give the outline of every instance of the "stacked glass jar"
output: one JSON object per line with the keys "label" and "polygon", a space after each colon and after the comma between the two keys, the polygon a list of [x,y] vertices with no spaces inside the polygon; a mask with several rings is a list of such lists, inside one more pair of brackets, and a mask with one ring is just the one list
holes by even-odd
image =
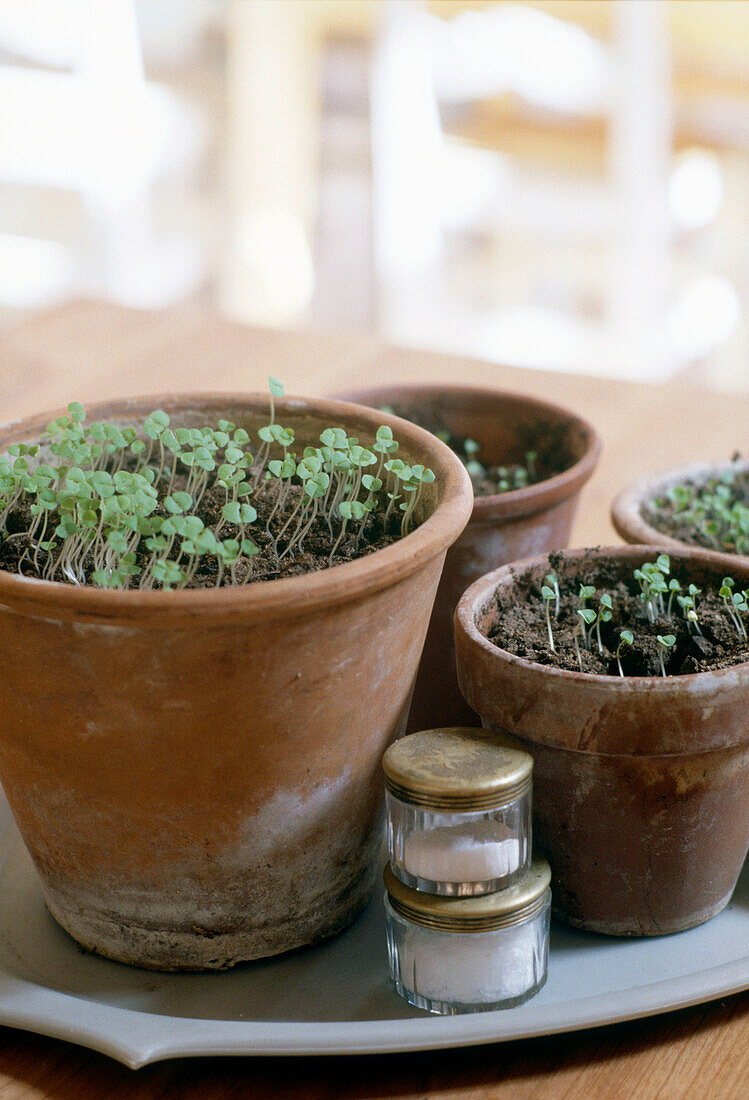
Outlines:
{"label": "stacked glass jar", "polygon": [[494,1010],[518,1005],[536,993],[546,981],[550,900],[550,870],[543,858],[532,859],[531,804],[533,758],[497,733],[479,729],[453,728],[423,731],[400,739],[384,755],[390,865],[385,870],[385,902],[390,970],[397,990],[410,1004],[441,1014]]}

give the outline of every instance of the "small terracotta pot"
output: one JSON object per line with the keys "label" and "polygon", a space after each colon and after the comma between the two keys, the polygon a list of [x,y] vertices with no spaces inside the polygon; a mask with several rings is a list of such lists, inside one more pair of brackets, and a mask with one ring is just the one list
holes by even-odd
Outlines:
{"label": "small terracotta pot", "polygon": [[[534,839],[549,858],[554,873],[553,900],[557,913],[576,926],[605,934],[656,935],[696,926],[721,910],[730,898],[749,845],[749,665],[678,677],[617,677],[570,672],[536,664],[493,646],[486,636],[507,602],[525,600],[530,585],[550,569],[545,556],[498,569],[471,586],[459,603],[455,618],[457,663],[460,687],[487,727],[509,733],[534,756]],[[601,556],[617,559],[627,574],[656,552],[650,546],[569,551],[554,565],[558,576],[589,576]],[[686,567],[695,583],[720,582],[723,571],[699,551],[674,552],[666,547],[675,565]],[[749,582],[749,565],[734,569],[737,582]]]}
{"label": "small terracotta pot", "polygon": [[[688,480],[700,482],[719,476],[725,467],[701,464],[670,471],[648,475],[637,480],[616,497],[611,508],[611,518],[617,532],[629,543],[660,545],[672,549],[691,549],[695,546],[662,533],[651,525],[646,518],[648,503],[676,485]],[[737,561],[744,564],[749,563],[749,557],[698,547],[724,570],[730,572],[736,565]],[[743,463],[736,468],[745,470],[749,464]]]}
{"label": "small terracotta pot", "polygon": [[571,411],[519,394],[463,387],[393,386],[350,392],[345,398],[374,407],[385,405],[434,411],[449,430],[482,443],[481,460],[490,464],[521,460],[532,441],[546,432],[561,437],[572,459],[568,468],[561,473],[520,490],[475,498],[470,522],[447,555],[418,674],[408,724],[409,731],[446,726],[476,726],[480,722],[463,698],[458,687],[453,644],[453,616],[459,598],[470,584],[486,572],[508,562],[567,545],[581,489],[594,472],[600,453],[600,440],[594,428]]}
{"label": "small terracotta pot", "polygon": [[[32,580],[0,571],[0,714],[0,775],[18,825],[38,870],[49,909],[62,926],[87,948],[120,961],[158,969],[222,968],[317,941],[341,930],[365,904],[373,887],[381,836],[381,754],[402,729],[445,552],[466,524],[471,508],[471,482],[457,457],[432,436],[399,419],[387,418],[408,460],[428,464],[437,474],[421,526],[395,544],[349,563],[304,576],[234,587],[180,591],[113,591]],[[267,397],[218,395],[148,398],[91,408],[90,417],[131,423],[161,405],[177,425],[227,418],[254,433],[267,419]],[[288,399],[275,403],[281,422],[295,429],[300,448],[332,423],[370,440],[383,416],[348,404]],[[14,423],[0,430],[0,452],[16,441],[37,439],[53,414]]]}

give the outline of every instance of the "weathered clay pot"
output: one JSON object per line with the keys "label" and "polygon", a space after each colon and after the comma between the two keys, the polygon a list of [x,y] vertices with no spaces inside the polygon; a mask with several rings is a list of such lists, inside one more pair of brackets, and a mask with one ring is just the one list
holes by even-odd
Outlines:
{"label": "weathered clay pot", "polygon": [[464,387],[408,386],[354,391],[344,397],[371,406],[391,405],[405,412],[410,408],[433,410],[451,431],[482,443],[481,460],[489,464],[519,460],[544,433],[561,441],[570,456],[570,465],[562,473],[517,491],[475,498],[470,522],[447,555],[418,674],[408,724],[409,731],[445,726],[479,725],[478,717],[465,702],[458,688],[453,641],[453,615],[460,596],[474,580],[502,564],[549,550],[566,547],[581,490],[594,471],[600,452],[600,439],[592,426],[572,412],[536,399],[512,393]]}
{"label": "weathered clay pot", "polygon": [[[675,470],[648,475],[637,480],[616,497],[611,508],[611,519],[618,533],[629,543],[660,545],[673,549],[691,549],[690,544],[666,535],[652,526],[647,519],[647,507],[649,502],[665,493],[670,488],[687,480],[702,481],[718,476],[725,467],[710,466],[705,463]],[[736,562],[749,563],[749,557],[705,549],[704,553],[729,573],[735,566]],[[742,463],[737,468],[746,468],[747,463]]]}
{"label": "weathered clay pot", "polygon": [[[530,581],[542,577],[550,567],[546,555],[499,569],[475,583],[461,599],[456,614],[456,650],[460,687],[487,727],[510,733],[534,758],[534,840],[549,858],[554,873],[553,902],[558,913],[574,925],[606,934],[651,935],[677,931],[701,923],[720,911],[730,899],[749,844],[749,663],[722,670],[669,678],[601,676],[559,670],[524,660],[494,646],[486,636],[504,604],[525,598]],[[627,574],[654,554],[653,547],[634,547],[567,551],[557,575],[584,576],[602,554],[618,558]],[[698,551],[671,552],[672,563],[687,567],[695,583],[720,581],[723,571]],[[737,582],[749,582],[749,567],[740,563],[733,571]]]}
{"label": "weathered clay pot", "polygon": [[[385,418],[410,460],[429,464],[437,474],[423,524],[399,542],[353,562],[314,574],[235,588],[165,592],[112,591],[31,580],[0,571],[0,714],[0,774],[11,808],[39,872],[49,910],[84,947],[121,961],[159,969],[219,968],[318,941],[341,930],[364,905],[373,886],[381,834],[381,755],[403,724],[446,548],[459,535],[471,511],[471,487],[464,469],[448,448],[412,425],[343,403],[287,399],[276,403],[281,422],[294,428],[301,444],[314,441],[324,425],[338,424],[365,440]],[[267,420],[267,398],[219,395],[148,398],[91,408],[90,416],[125,423],[161,405],[178,425],[225,417],[252,431]],[[50,415],[16,423],[0,430],[0,451],[15,441],[35,439]]]}

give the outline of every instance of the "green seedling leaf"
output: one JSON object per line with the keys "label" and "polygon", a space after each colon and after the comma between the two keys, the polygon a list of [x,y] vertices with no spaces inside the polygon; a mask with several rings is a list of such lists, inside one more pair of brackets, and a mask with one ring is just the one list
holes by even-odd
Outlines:
{"label": "green seedling leaf", "polygon": [[116,530],[108,533],[107,542],[114,552],[120,554],[124,554],[127,550],[128,544],[128,540],[122,532]]}
{"label": "green seedling leaf", "polygon": [[237,525],[240,523],[240,504],[234,501],[230,501],[223,506],[222,511],[222,517],[228,522]]}
{"label": "green seedling leaf", "polygon": [[185,507],[176,500],[174,495],[168,495],[164,501],[164,508],[172,515],[180,515],[184,513]]}
{"label": "green seedling leaf", "polygon": [[346,520],[359,520],[363,519],[366,512],[362,504],[358,501],[348,502],[339,503],[338,509],[341,516]]}

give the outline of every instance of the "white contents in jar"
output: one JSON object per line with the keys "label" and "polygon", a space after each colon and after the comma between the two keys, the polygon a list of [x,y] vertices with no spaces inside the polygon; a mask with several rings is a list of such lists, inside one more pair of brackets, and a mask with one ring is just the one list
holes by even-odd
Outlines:
{"label": "white contents in jar", "polygon": [[401,979],[408,989],[429,1000],[466,1005],[493,1004],[521,997],[538,984],[542,978],[544,966],[543,920],[537,918],[526,923],[493,931],[474,933],[457,933],[437,932],[413,926],[405,932],[401,941],[399,958]]}
{"label": "white contents in jar", "polygon": [[518,869],[521,860],[519,840],[512,836],[510,829],[499,821],[483,819],[458,825],[415,830],[405,837],[403,863],[407,872],[413,876],[435,882],[465,883],[487,881],[505,877]]}

